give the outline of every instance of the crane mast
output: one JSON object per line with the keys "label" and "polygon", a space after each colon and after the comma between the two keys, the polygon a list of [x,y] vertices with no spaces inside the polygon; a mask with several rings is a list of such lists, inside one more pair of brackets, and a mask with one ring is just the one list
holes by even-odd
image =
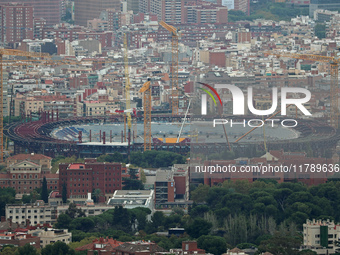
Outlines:
{"label": "crane mast", "polygon": [[150,80],[146,82],[145,82],[139,92],[144,94],[143,95],[143,99],[144,117],[144,151],[151,150],[151,137],[152,139],[151,132],[151,91],[150,84],[151,84]]}
{"label": "crane mast", "polygon": [[128,57],[128,53],[127,36],[125,32],[124,37],[124,46],[125,50],[124,55],[125,73],[125,90],[126,104],[126,108],[125,106],[127,120],[128,130],[128,139],[130,142],[131,123],[131,113],[129,112],[131,107],[130,104],[130,87],[129,72]]}
{"label": "crane mast", "polygon": [[178,63],[178,53],[179,49],[178,48],[178,44],[179,34],[177,29],[163,21],[160,21],[159,24],[171,33],[172,37],[172,51],[171,49],[172,55],[172,60],[170,69],[171,75],[171,86],[172,106],[172,116],[174,116],[178,115]]}

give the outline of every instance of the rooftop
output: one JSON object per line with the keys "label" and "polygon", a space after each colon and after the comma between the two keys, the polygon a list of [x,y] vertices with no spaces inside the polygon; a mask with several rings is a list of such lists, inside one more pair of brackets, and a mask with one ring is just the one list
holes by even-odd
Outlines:
{"label": "rooftop", "polygon": [[156,175],[156,182],[164,182],[173,181],[173,172],[170,170],[157,170]]}

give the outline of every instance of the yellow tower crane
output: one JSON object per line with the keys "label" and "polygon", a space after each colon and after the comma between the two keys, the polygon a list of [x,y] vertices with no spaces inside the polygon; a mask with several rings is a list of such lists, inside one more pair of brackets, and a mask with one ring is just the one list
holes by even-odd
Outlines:
{"label": "yellow tower crane", "polygon": [[4,129],[3,124],[3,89],[4,91],[3,84],[3,67],[4,65],[3,60],[3,56],[17,56],[31,58],[39,58],[43,59],[46,58],[50,58],[50,55],[45,53],[27,52],[18,50],[6,49],[0,49],[0,162],[3,162],[4,156],[4,146],[3,144],[4,140],[3,133]]}
{"label": "yellow tower crane", "polygon": [[170,25],[163,21],[160,21],[159,24],[170,32],[172,36],[172,62],[170,72],[171,70],[171,86],[172,94],[171,92],[172,98],[172,116],[174,116],[178,115],[178,50],[179,52],[178,45],[178,40],[180,35],[178,30],[174,27]]}
{"label": "yellow tower crane", "polygon": [[340,59],[339,60],[338,56],[334,57],[315,55],[304,54],[286,53],[267,53],[268,55],[272,55],[278,57],[276,58],[282,57],[298,59],[330,63],[330,76],[331,74],[330,85],[330,125],[335,128],[338,129],[339,124],[338,121],[338,86],[339,88],[338,81],[338,71]]}
{"label": "yellow tower crane", "polygon": [[[128,35],[124,34],[124,47],[125,49],[124,54],[125,74],[125,89],[126,105],[125,110],[127,119],[128,131],[128,141],[130,139],[131,125],[130,100],[130,85],[129,74],[128,57],[128,53],[127,36]],[[124,128],[124,136],[126,139],[126,128]],[[126,123],[125,121],[124,119],[124,123]]]}
{"label": "yellow tower crane", "polygon": [[145,82],[139,92],[144,94],[143,95],[143,99],[144,117],[144,151],[151,150],[151,90],[150,86],[151,82],[150,80],[146,82]]}

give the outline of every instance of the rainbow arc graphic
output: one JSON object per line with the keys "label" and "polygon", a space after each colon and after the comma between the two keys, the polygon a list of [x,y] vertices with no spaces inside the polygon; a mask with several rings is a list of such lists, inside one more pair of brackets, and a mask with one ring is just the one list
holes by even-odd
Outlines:
{"label": "rainbow arc graphic", "polygon": [[212,93],[208,90],[209,89],[213,92],[216,96],[218,99],[221,106],[222,108],[223,106],[222,101],[219,95],[215,89],[211,86],[205,83],[199,82],[198,83],[206,87],[209,88],[208,89],[203,88],[197,88],[205,92],[207,94],[202,94],[201,101],[201,113],[202,115],[206,115],[207,113],[207,95],[209,95],[212,99],[216,107],[217,105],[217,103],[215,98]]}

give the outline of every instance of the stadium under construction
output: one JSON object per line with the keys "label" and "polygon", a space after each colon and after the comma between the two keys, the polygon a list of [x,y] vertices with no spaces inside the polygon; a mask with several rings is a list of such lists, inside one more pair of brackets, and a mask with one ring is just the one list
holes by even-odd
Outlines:
{"label": "stadium under construction", "polygon": [[[53,116],[47,112],[42,112],[37,121],[32,121],[32,116],[28,116],[27,122],[13,123],[5,129],[5,134],[14,144],[14,153],[40,153],[53,157],[58,155],[84,157],[97,157],[103,154],[118,152],[126,154],[132,151],[143,151],[143,140],[139,133],[143,130],[137,125],[140,131],[132,130],[130,136],[121,128],[124,124],[124,115],[113,115],[94,117],[77,117],[65,119],[59,119],[57,114]],[[153,130],[157,130],[152,133],[152,145],[151,149],[171,151],[182,154],[186,154],[190,152],[209,153],[230,150],[241,152],[252,150],[264,150],[264,143],[259,134],[254,134],[240,141],[237,138],[243,135],[227,128],[224,133],[204,132],[195,130],[191,127],[185,128],[178,140],[180,127],[185,115],[172,116],[168,114],[152,114]],[[314,155],[324,155],[325,151],[335,149],[340,136],[333,127],[318,121],[299,120],[299,125],[288,130],[287,134],[280,139],[270,139],[270,131],[265,145],[269,149],[283,149],[287,151],[300,151],[308,147],[314,151]],[[186,119],[188,124],[202,120],[189,114]],[[143,116],[136,117],[136,123],[143,123]],[[279,133],[286,132],[280,127],[276,127]],[[163,128],[169,125],[173,131]]]}

